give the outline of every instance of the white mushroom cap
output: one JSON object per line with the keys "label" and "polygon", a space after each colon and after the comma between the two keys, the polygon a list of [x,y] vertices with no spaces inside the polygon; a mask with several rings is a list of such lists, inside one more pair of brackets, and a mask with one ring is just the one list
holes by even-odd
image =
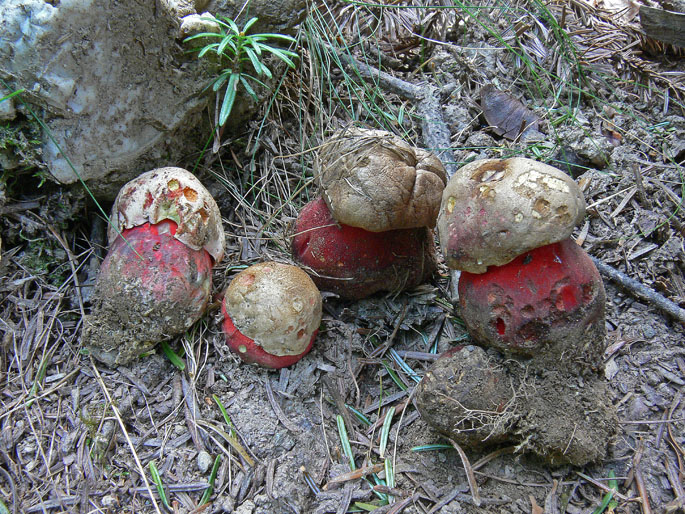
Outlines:
{"label": "white mushroom cap", "polygon": [[376,232],[398,229],[424,227],[434,227],[438,213],[442,191],[447,180],[445,169],[438,157],[428,151],[413,147],[389,132],[351,127],[335,134],[319,153],[317,165],[325,199],[334,218],[340,223]]}
{"label": "white mushroom cap", "polygon": [[166,219],[175,221],[178,226],[174,237],[195,250],[204,249],[213,257],[215,264],[223,258],[225,243],[225,237],[219,208],[211,195],[198,179],[185,169],[174,167],[166,167],[149,171],[124,185],[116,197],[111,214],[111,222],[108,228],[108,237],[110,244],[115,240],[121,231],[147,223],[156,224]]}
{"label": "white mushroom cap", "polygon": [[577,224],[585,217],[585,203],[581,190],[572,178],[554,167],[527,158],[511,158],[506,160],[490,159],[474,161],[459,169],[450,180],[444,191],[438,219],[438,229],[442,250],[448,267],[474,273],[484,273],[492,265],[504,265],[527,251],[568,238]]}
{"label": "white mushroom cap", "polygon": [[322,315],[322,301],[320,293],[313,281],[305,272],[296,266],[274,262],[267,262],[251,266],[238,274],[232,281],[225,292],[225,304],[226,310],[236,328],[244,335],[250,338],[266,352],[276,356],[297,355],[305,351],[320,324]]}

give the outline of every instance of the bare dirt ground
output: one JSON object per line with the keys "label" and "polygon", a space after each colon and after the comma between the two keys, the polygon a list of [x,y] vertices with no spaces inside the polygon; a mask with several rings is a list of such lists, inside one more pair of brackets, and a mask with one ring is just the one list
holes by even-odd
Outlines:
{"label": "bare dirt ground", "polygon": [[[603,402],[618,409],[617,437],[609,442],[608,459],[582,468],[550,466],[513,448],[465,449],[469,464],[420,418],[412,402],[414,386],[437,355],[458,344],[473,344],[459,317],[449,270],[443,264],[430,282],[411,291],[348,303],[326,295],[321,333],[311,353],[293,367],[277,372],[240,363],[229,351],[220,332],[218,304],[184,336],[170,343],[186,364],[183,371],[160,351],[113,370],[93,362],[80,342],[83,315],[88,312],[90,289],[105,248],[104,223],[81,187],[66,189],[43,181],[39,155],[31,153],[29,121],[2,132],[25,167],[3,176],[0,278],[0,383],[0,512],[27,513],[91,512],[336,513],[374,511],[381,513],[506,513],[682,512],[685,465],[685,353],[683,324],[605,278],[608,333],[604,365],[609,392]],[[585,193],[589,214],[574,235],[588,253],[679,305],[685,306],[683,198],[684,70],[676,50],[640,36],[638,19],[623,22],[617,14],[580,3],[546,5],[534,3],[480,9],[366,9],[346,3],[335,11],[341,32],[329,41],[349,44],[355,55],[407,82],[437,86],[457,166],[476,158],[521,155],[545,160],[572,173]],[[220,152],[203,158],[198,174],[220,203],[229,251],[213,277],[216,298],[242,266],[265,260],[289,261],[288,236],[298,208],[318,191],[312,180],[312,152],[330,130],[354,120],[371,127],[382,125],[421,145],[421,127],[410,102],[360,81],[351,89],[348,74],[317,53],[315,23],[310,20],[300,70],[287,76],[270,110],[240,133],[225,140]],[[478,93],[488,83],[518,99],[541,119],[538,134],[511,140],[498,135],[484,120]],[[395,407],[386,453],[391,458],[395,486],[388,486],[379,447],[383,421],[390,407]],[[356,468],[366,470],[353,476],[337,418],[344,422]],[[162,505],[149,465],[156,466],[170,507]],[[383,117],[363,102],[375,102],[392,115]],[[467,478],[468,470],[478,485],[479,507]],[[208,504],[198,505],[211,480],[214,486]],[[200,150],[190,152],[185,166],[192,169]],[[604,504],[614,474],[618,490]],[[216,399],[224,406],[233,426],[228,427]],[[209,478],[216,455],[220,457],[215,479]],[[572,46],[576,62],[566,59]]]}

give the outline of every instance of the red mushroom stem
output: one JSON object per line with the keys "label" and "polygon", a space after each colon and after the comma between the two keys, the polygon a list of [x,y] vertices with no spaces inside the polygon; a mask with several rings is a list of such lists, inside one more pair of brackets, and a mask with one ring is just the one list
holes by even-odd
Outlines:
{"label": "red mushroom stem", "polygon": [[459,283],[459,293],[462,316],[470,333],[479,342],[498,349],[506,354],[532,357],[533,362],[556,365],[565,362],[584,368],[599,368],[603,351],[605,294],[602,279],[590,258],[571,238],[526,252],[506,265],[489,267],[485,273],[477,274],[462,272]]}
{"label": "red mushroom stem", "polygon": [[295,227],[296,234],[292,242],[293,258],[310,270],[310,275],[320,289],[333,292],[346,299],[360,299],[380,291],[397,291],[413,287],[423,282],[436,269],[435,252],[432,232],[426,227],[375,232],[337,223],[322,197],[305,205],[298,218]]}

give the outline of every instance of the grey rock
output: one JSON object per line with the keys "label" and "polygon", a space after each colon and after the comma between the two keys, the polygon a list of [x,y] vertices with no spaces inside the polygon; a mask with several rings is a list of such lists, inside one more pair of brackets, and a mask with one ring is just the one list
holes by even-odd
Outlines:
{"label": "grey rock", "polygon": [[209,453],[203,450],[204,451],[200,451],[197,457],[197,465],[200,472],[204,474],[208,472],[213,462],[213,458],[209,454]]}
{"label": "grey rock", "polygon": [[[43,135],[44,162],[57,181],[67,184],[83,179],[98,190],[106,189],[106,182],[121,184],[161,160],[174,162],[197,135],[192,129],[199,123],[199,111],[206,105],[207,99],[198,95],[206,83],[199,75],[199,65],[196,61],[184,63],[183,48],[175,41],[178,20],[163,10],[156,10],[154,2],[126,2],[104,1],[62,2],[54,6],[41,0],[7,0],[0,6],[0,76],[10,80],[13,86],[25,88],[24,98],[37,106],[46,107],[41,114],[50,132]],[[77,173],[73,171],[67,159],[73,163]]]}
{"label": "grey rock", "polygon": [[[201,94],[211,79],[204,63],[188,53],[179,36],[181,17],[207,11],[232,17],[237,15],[243,2],[184,0],[163,0],[159,2],[75,1],[49,3],[42,0],[3,0],[0,4],[0,77],[13,88],[25,88],[23,99],[32,104],[49,129],[43,136],[42,149],[44,161],[52,176],[60,183],[69,184],[83,179],[99,197],[113,198],[119,186],[146,170],[162,166],[177,165],[190,148],[201,148],[210,132],[200,113],[207,106],[209,95]],[[290,30],[306,15],[306,3],[300,0],[266,1],[251,2],[244,15],[259,16],[262,29],[279,32]],[[255,105],[241,101],[236,113],[244,120],[255,112]],[[10,109],[8,102],[2,102],[1,109]]]}

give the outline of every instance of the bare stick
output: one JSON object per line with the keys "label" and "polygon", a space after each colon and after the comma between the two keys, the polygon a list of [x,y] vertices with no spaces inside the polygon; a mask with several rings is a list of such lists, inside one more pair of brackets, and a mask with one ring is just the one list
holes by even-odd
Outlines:
{"label": "bare stick", "polygon": [[288,419],[280,407],[276,400],[271,386],[268,377],[267,377],[264,383],[267,394],[268,399],[276,415],[278,420],[290,431],[296,433],[302,432],[302,429],[297,425]]}
{"label": "bare stick", "polygon": [[[448,178],[452,176],[456,170],[456,160],[451,148],[450,132],[444,120],[437,89],[429,84],[422,84],[420,87],[395,77],[366,64],[360,62],[349,54],[336,52],[342,62],[347,65],[354,67],[362,78],[376,83],[384,89],[416,102],[418,112],[422,119],[422,129],[424,144],[440,158],[447,171]],[[335,52],[333,48],[328,48]]]}
{"label": "bare stick", "polygon": [[656,307],[663,312],[671,316],[675,319],[685,324],[685,310],[680,307],[660,294],[642,284],[596,258],[591,256],[593,261],[601,273],[624,288],[636,297],[643,300]]}

